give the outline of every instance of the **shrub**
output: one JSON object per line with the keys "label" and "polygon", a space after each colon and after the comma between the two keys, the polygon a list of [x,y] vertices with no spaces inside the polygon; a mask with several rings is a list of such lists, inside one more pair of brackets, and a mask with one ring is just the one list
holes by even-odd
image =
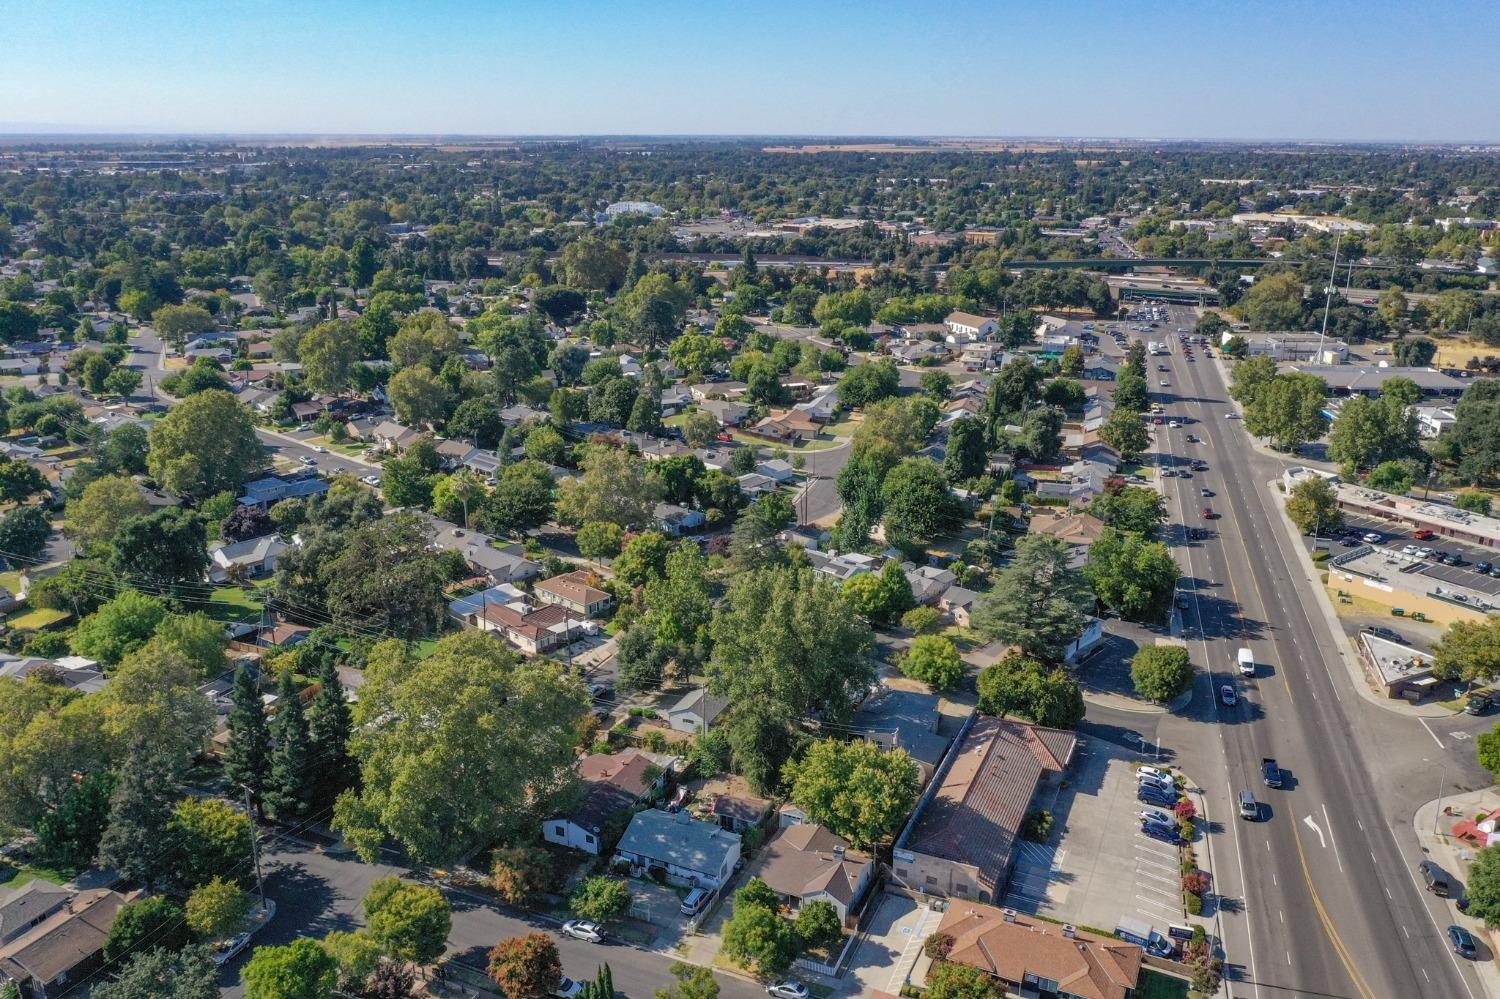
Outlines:
{"label": "shrub", "polygon": [[1184,891],[1200,895],[1207,891],[1209,886],[1209,876],[1201,870],[1195,870],[1182,876],[1182,887]]}
{"label": "shrub", "polygon": [[1195,831],[1194,822],[1190,819],[1180,819],[1178,827],[1179,834],[1184,842],[1190,842],[1194,839]]}
{"label": "shrub", "polygon": [[1175,813],[1178,818],[1190,820],[1196,817],[1196,807],[1190,799],[1185,797],[1180,799],[1175,807]]}
{"label": "shrub", "polygon": [[1036,810],[1027,815],[1022,827],[1021,834],[1024,839],[1031,842],[1042,843],[1047,840],[1054,822],[1053,814],[1046,810]]}
{"label": "shrub", "polygon": [[1149,700],[1160,703],[1171,700],[1188,689],[1193,680],[1193,668],[1186,649],[1174,646],[1148,646],[1139,650],[1131,660],[1131,678],[1137,694]]}
{"label": "shrub", "polygon": [[1199,894],[1193,893],[1186,894],[1185,907],[1188,914],[1196,916],[1201,914],[1203,906],[1203,899]]}
{"label": "shrub", "polygon": [[922,635],[933,634],[940,630],[943,616],[934,608],[925,605],[913,608],[901,616],[901,626],[916,635]]}
{"label": "shrub", "polygon": [[924,954],[933,961],[946,959],[955,943],[955,939],[950,933],[938,932],[928,936],[923,946]]}

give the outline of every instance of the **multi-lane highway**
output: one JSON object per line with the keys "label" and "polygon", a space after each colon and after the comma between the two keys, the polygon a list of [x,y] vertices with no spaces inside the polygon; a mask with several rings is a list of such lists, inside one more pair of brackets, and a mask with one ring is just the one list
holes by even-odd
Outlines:
{"label": "multi-lane highway", "polygon": [[[1155,394],[1170,418],[1187,420],[1180,428],[1157,427],[1157,450],[1164,466],[1184,467],[1196,456],[1209,464],[1190,478],[1162,479],[1174,525],[1169,534],[1182,565],[1189,602],[1183,628],[1195,661],[1212,673],[1193,706],[1193,717],[1217,728],[1219,739],[1197,740],[1218,758],[1194,761],[1195,776],[1204,782],[1218,830],[1209,836],[1217,892],[1232,901],[1219,914],[1232,996],[1482,997],[1475,973],[1449,953],[1442,933],[1448,922],[1442,904],[1424,894],[1413,875],[1420,853],[1409,824],[1410,805],[1393,802],[1386,772],[1411,765],[1392,758],[1390,747],[1417,745],[1408,739],[1421,723],[1367,703],[1353,686],[1314,592],[1305,555],[1285,528],[1272,482],[1286,464],[1255,449],[1233,412],[1218,364],[1198,349],[1196,362],[1186,361],[1173,328],[1193,325],[1189,310],[1173,309],[1173,320],[1148,338],[1170,341],[1172,354],[1147,361],[1153,382],[1168,380]],[[1289,774],[1283,790],[1267,789],[1259,776],[1262,757],[1276,757]],[[1263,803],[1260,822],[1239,821],[1233,800],[1245,788]],[[1254,679],[1240,679],[1234,671],[1236,649],[1250,647],[1258,666]],[[1456,775],[1472,749],[1448,746],[1429,731]],[[1241,697],[1233,708],[1220,705],[1210,692],[1233,683]],[[1188,527],[1208,528],[1208,538],[1188,541]],[[1202,507],[1211,506],[1217,518],[1204,520]],[[1164,360],[1171,373],[1154,370]]]}

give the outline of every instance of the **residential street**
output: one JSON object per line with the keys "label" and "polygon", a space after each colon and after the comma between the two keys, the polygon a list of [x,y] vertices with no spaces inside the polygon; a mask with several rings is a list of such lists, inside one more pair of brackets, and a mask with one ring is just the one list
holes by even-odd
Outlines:
{"label": "residential street", "polygon": [[[359,904],[373,881],[389,875],[411,876],[410,870],[394,866],[365,864],[352,854],[333,856],[294,843],[267,849],[263,857],[268,895],[277,900],[277,918],[256,939],[256,945],[284,944],[301,936],[321,937],[332,930],[354,930],[363,924]],[[617,994],[630,999],[649,999],[655,990],[673,983],[669,972],[674,957],[607,941],[596,945],[557,936],[554,923],[497,908],[463,892],[448,891],[453,908],[453,927],[445,960],[454,960],[482,971],[487,962],[486,953],[498,940],[537,930],[552,931],[557,940],[565,974],[576,979],[591,980],[600,964],[610,963]],[[726,999],[748,999],[765,994],[760,985],[718,974],[721,994]],[[245,995],[238,976],[249,952],[231,963],[221,977],[221,994],[227,998]]]}

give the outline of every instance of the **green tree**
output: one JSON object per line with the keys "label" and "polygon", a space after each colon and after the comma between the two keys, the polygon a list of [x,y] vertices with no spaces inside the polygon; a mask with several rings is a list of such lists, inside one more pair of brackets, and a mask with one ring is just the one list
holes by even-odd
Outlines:
{"label": "green tree", "polygon": [[298,346],[298,358],[303,366],[304,385],[312,392],[340,394],[348,389],[352,382],[354,365],[360,360],[360,346],[357,333],[349,323],[342,321],[331,321],[317,324],[303,336]]}
{"label": "green tree", "polygon": [[217,980],[219,968],[213,963],[211,952],[204,946],[194,945],[176,952],[160,947],[145,950],[132,956],[113,981],[101,981],[94,984],[90,992],[92,999],[215,999],[220,995]]}
{"label": "green tree", "polygon": [[1409,367],[1425,367],[1431,363],[1436,353],[1437,345],[1433,340],[1425,337],[1403,337],[1395,341],[1393,352],[1397,364]]}
{"label": "green tree", "polygon": [[743,905],[737,899],[731,918],[724,924],[722,953],[734,960],[751,967],[760,977],[772,977],[782,974],[790,967],[798,952],[798,943],[792,923],[779,915],[774,909],[761,905]]}
{"label": "green tree", "polygon": [[563,481],[559,489],[557,516],[563,523],[582,524],[591,521],[607,521],[625,528],[640,527],[653,522],[655,504],[659,501],[660,486],[646,471],[644,464],[623,451],[604,446],[588,448],[580,462],[581,476]]}
{"label": "green tree", "polygon": [[108,541],[114,537],[121,524],[133,517],[148,514],[149,507],[139,487],[133,480],[123,475],[108,475],[90,482],[79,497],[69,500],[67,507],[67,534],[83,544]]}
{"label": "green tree", "polygon": [[446,412],[451,397],[450,388],[425,366],[420,364],[403,368],[391,376],[386,388],[386,392],[399,420],[410,426],[432,426],[441,422]]}
{"label": "green tree", "polygon": [[124,590],[80,622],[74,633],[71,644],[75,652],[111,667],[117,665],[129,654],[145,644],[167,613],[165,604],[158,599],[133,590]]}
{"label": "green tree", "polygon": [[140,386],[143,380],[143,376],[141,372],[126,367],[118,367],[110,371],[104,380],[103,389],[108,394],[127,399],[131,397]]}
{"label": "green tree", "polygon": [[605,521],[593,521],[582,525],[576,534],[576,541],[580,554],[593,561],[597,562],[619,555],[622,546],[623,530],[619,525]]}
{"label": "green tree", "polygon": [[239,926],[249,911],[251,899],[238,885],[217,876],[193,890],[188,897],[185,908],[188,927],[201,939],[212,940],[233,933]]}
{"label": "green tree", "polygon": [[1254,329],[1276,331],[1301,329],[1303,286],[1301,278],[1295,273],[1289,271],[1260,277],[1245,294],[1236,307],[1239,312]]}
{"label": "green tree", "polygon": [[172,900],[159,896],[142,898],[127,904],[120,909],[109,929],[104,946],[104,957],[109,962],[119,961],[131,954],[148,950],[160,949],[170,953],[182,950],[191,940],[184,909]]}
{"label": "green tree", "polygon": [[1365,396],[1353,396],[1345,401],[1330,429],[1328,455],[1350,473],[1390,461],[1419,456],[1422,452],[1415,412],[1402,399],[1395,397],[1370,398]]}
{"label": "green tree", "polygon": [[1482,516],[1490,516],[1492,504],[1489,495],[1478,491],[1466,491],[1458,493],[1454,504],[1460,509],[1476,513]]}
{"label": "green tree", "polygon": [[1165,498],[1157,490],[1142,486],[1127,486],[1115,492],[1107,492],[1095,499],[1090,511],[1106,525],[1119,531],[1131,533],[1154,539],[1167,517]]}
{"label": "green tree", "polygon": [[951,532],[962,520],[962,509],[956,498],[949,492],[947,480],[939,464],[927,458],[907,458],[886,474],[882,487],[882,498],[885,528],[889,537],[901,539],[932,538]]}
{"label": "green tree", "polygon": [[248,671],[242,666],[236,672],[232,696],[232,706],[227,719],[228,741],[224,759],[225,775],[233,788],[247,788],[257,808],[261,807],[270,776],[271,743],[262,700]]}
{"label": "green tree", "polygon": [[692,447],[705,447],[715,439],[720,430],[719,422],[709,413],[699,410],[694,410],[686,415],[680,427],[685,441]]}
{"label": "green tree", "polygon": [[1245,428],[1253,435],[1270,438],[1274,447],[1284,451],[1294,451],[1306,442],[1318,439],[1328,430],[1329,422],[1323,410],[1328,389],[1323,379],[1309,374],[1295,372],[1277,375],[1254,391],[1253,396],[1245,408]]}
{"label": "green tree", "polygon": [[674,986],[656,990],[654,999],[719,999],[719,987],[711,970],[703,966],[674,962],[670,970],[677,982]]}
{"label": "green tree", "polygon": [[839,403],[850,407],[861,408],[896,395],[899,389],[899,371],[894,363],[888,360],[880,360],[857,365],[849,369],[838,382]]}
{"label": "green tree", "polygon": [[1411,487],[1416,485],[1417,478],[1405,462],[1395,461],[1383,461],[1371,469],[1365,481],[1371,488],[1401,496],[1411,491]]}
{"label": "green tree", "polygon": [[1500,779],[1500,723],[1488,732],[1482,733],[1476,736],[1476,753],[1479,764],[1495,776]]}
{"label": "green tree", "polygon": [[803,758],[788,760],[783,770],[783,781],[791,787],[791,798],[813,820],[862,847],[872,847],[893,835],[909,814],[918,790],[918,769],[904,749],[885,750],[866,740],[847,742],[837,739],[824,739],[812,743]]}
{"label": "green tree", "polygon": [[1160,703],[1170,701],[1191,687],[1195,674],[1186,649],[1178,646],[1147,646],[1138,650],[1131,660],[1131,679],[1136,693],[1143,698]]}
{"label": "green tree", "polygon": [[1127,535],[1109,528],[1090,546],[1088,563],[1083,572],[1099,602],[1128,620],[1146,623],[1162,623],[1168,618],[1179,576],[1178,565],[1165,545],[1136,535]]}
{"label": "green tree", "polygon": [[911,585],[899,563],[893,559],[886,562],[879,573],[863,573],[844,581],[843,592],[851,607],[873,622],[889,624],[900,618],[914,603]]}
{"label": "green tree", "polygon": [[730,546],[730,556],[736,571],[748,571],[783,564],[787,558],[778,536],[793,522],[793,510],[790,498],[783,493],[777,492],[763,496],[742,513],[734,525]]}
{"label": "green tree", "polygon": [[636,624],[627,629],[621,637],[617,647],[616,663],[619,683],[622,688],[628,690],[642,690],[653,689],[659,686],[669,661],[671,650],[657,639],[654,622],[645,621]]}
{"label": "green tree", "polygon": [[554,515],[554,483],[547,467],[533,460],[522,460],[508,466],[501,473],[496,486],[486,497],[479,515],[479,524],[494,534],[513,535],[542,526]]}
{"label": "green tree", "polygon": [[1487,682],[1500,677],[1500,620],[1491,619],[1482,623],[1458,619],[1451,623],[1439,641],[1432,646],[1434,673],[1446,679],[1469,682]]}
{"label": "green tree", "polygon": [[706,336],[699,334],[685,334],[673,341],[668,350],[668,356],[673,365],[690,374],[700,377],[726,363],[730,357],[720,338]]}
{"label": "green tree", "polygon": [[520,937],[507,938],[498,942],[488,955],[488,973],[508,999],[547,999],[562,977],[563,973],[556,945],[551,936],[542,932],[532,932]]}
{"label": "green tree", "polygon": [[1377,313],[1387,326],[1398,332],[1405,327],[1408,304],[1407,299],[1401,288],[1393,286],[1380,291],[1377,301]]}
{"label": "green tree", "polygon": [[914,639],[898,665],[904,675],[928,684],[934,691],[943,692],[955,689],[963,679],[965,668],[956,646],[947,638],[936,635],[919,635]]}
{"label": "green tree", "polygon": [[672,549],[671,541],[658,531],[642,531],[626,543],[613,564],[614,577],[631,586],[643,586],[653,580],[661,578],[665,572],[667,556]]}
{"label": "green tree", "polygon": [[1003,999],[1005,992],[996,979],[981,969],[974,966],[943,961],[934,963],[927,979],[926,999]]}
{"label": "green tree", "polygon": [[670,551],[665,560],[663,576],[648,583],[645,592],[645,605],[649,611],[648,621],[654,626],[656,639],[682,663],[696,661],[698,650],[708,644],[706,631],[712,615],[712,604],[707,575],[707,562],[696,544],[689,541],[680,543]]}
{"label": "green tree", "polygon": [[44,510],[34,505],[11,510],[0,518],[0,554],[0,560],[17,568],[29,568],[39,560],[45,551],[53,530],[51,522]]}
{"label": "green tree", "polygon": [[1069,568],[1068,548],[1058,539],[1043,535],[1028,535],[1018,541],[1011,563],[1000,572],[990,592],[982,596],[974,610],[973,625],[989,640],[1018,646],[1029,655],[1054,663],[1063,660],[1065,647],[1081,633],[1090,599],[1081,576]]}
{"label": "green tree", "polygon": [[287,821],[303,814],[309,802],[312,775],[309,756],[310,741],[306,719],[298,688],[290,670],[281,672],[275,716],[272,727],[274,744],[265,798],[278,820]]}
{"label": "green tree", "polygon": [[1469,901],[1468,915],[1483,920],[1488,928],[1500,927],[1500,849],[1492,846],[1479,849],[1468,869],[1466,895]]}
{"label": "green tree", "polygon": [[980,711],[998,716],[1013,715],[1036,724],[1065,729],[1074,729],[1083,718],[1085,707],[1079,685],[1065,671],[1019,653],[1013,652],[980,672],[977,683]]}
{"label": "green tree", "polygon": [[158,592],[178,594],[186,584],[198,584],[205,578],[209,563],[204,525],[197,514],[180,508],[169,508],[151,514],[132,517],[122,522],[113,537],[110,567],[115,573]]}
{"label": "green tree", "polygon": [[1234,366],[1230,374],[1229,395],[1243,405],[1248,405],[1259,390],[1277,376],[1277,368],[1275,360],[1265,353],[1248,358]]}
{"label": "green tree", "polygon": [[220,799],[187,797],[177,803],[167,824],[168,841],[175,853],[172,869],[178,880],[188,887],[201,885],[221,876],[232,879],[244,869],[249,856],[252,832],[249,818]]}
{"label": "green tree", "polygon": [[335,809],[335,826],[364,857],[373,860],[386,833],[398,839],[414,857],[429,863],[444,863],[476,846],[529,827],[567,788],[572,771],[576,721],[587,712],[587,701],[579,685],[563,677],[559,665],[548,660],[521,662],[488,635],[461,632],[441,639],[431,655],[417,662],[398,642],[377,643],[369,656],[356,715],[352,748],[362,767],[363,791],[341,795]]}
{"label": "green tree", "polygon": [[192,396],[173,406],[166,416],[154,423],[150,432],[147,465],[152,478],[168,490],[195,499],[203,499],[225,490],[236,491],[265,465],[264,448],[257,439],[248,409],[226,391],[210,390]]}
{"label": "green tree", "polygon": [[46,491],[48,485],[39,470],[24,460],[14,459],[0,461],[0,502],[20,503],[34,495]]}
{"label": "green tree", "polygon": [[604,876],[594,876],[585,879],[572,896],[569,903],[575,915],[585,919],[604,922],[620,918],[628,911],[632,903],[632,895],[627,884],[620,880]]}
{"label": "green tree", "polygon": [[334,958],[316,941],[302,937],[285,946],[258,946],[242,971],[246,999],[331,999],[337,982],[338,965]]}
{"label": "green tree", "polygon": [[1116,406],[1099,429],[1099,438],[1118,452],[1124,461],[1135,461],[1150,447],[1151,439],[1139,414],[1121,406]]}
{"label": "green tree", "polygon": [[372,883],[362,903],[369,936],[379,944],[387,955],[397,960],[422,966],[434,963],[443,952],[451,929],[452,915],[449,901],[438,888],[404,882],[395,877],[385,877]]}
{"label": "green tree", "polygon": [[843,926],[836,910],[831,902],[823,899],[816,899],[802,904],[797,916],[795,926],[797,936],[804,948],[832,951],[843,939]]}
{"label": "green tree", "polygon": [[533,429],[526,435],[524,443],[527,457],[540,462],[557,465],[567,461],[569,450],[566,440],[556,429],[548,425],[541,425]]}
{"label": "green tree", "polygon": [[321,792],[320,796],[327,799],[355,782],[357,772],[348,748],[353,728],[352,711],[339,678],[337,656],[324,654],[317,673],[318,689],[309,707],[308,724],[311,758],[315,760],[315,781]]}
{"label": "green tree", "polygon": [[152,319],[153,328],[161,338],[180,347],[188,336],[212,331],[215,327],[214,317],[205,309],[196,305],[182,305],[168,304],[155,309]]}
{"label": "green tree", "polygon": [[949,435],[944,455],[943,469],[949,481],[955,483],[964,481],[979,475],[985,470],[988,448],[985,440],[983,426],[978,420],[965,417],[954,421],[949,430]]}
{"label": "green tree", "polygon": [[1285,507],[1287,515],[1303,534],[1325,533],[1343,526],[1343,515],[1338,506],[1336,490],[1326,479],[1320,476],[1309,476],[1291,488]]}
{"label": "green tree", "polygon": [[381,475],[381,489],[386,502],[392,506],[401,507],[426,508],[432,505],[434,487],[437,476],[431,474],[416,460],[408,456],[392,459],[386,462]]}
{"label": "green tree", "polygon": [[88,868],[92,862],[108,823],[110,798],[115,785],[115,778],[112,771],[105,770],[88,774],[75,783],[70,781],[57,807],[43,813],[34,826],[39,856],[47,863],[71,872],[80,872]]}
{"label": "green tree", "polygon": [[567,284],[576,287],[612,293],[619,288],[624,278],[629,256],[618,242],[593,236],[585,236],[567,244],[563,249],[560,260],[561,272]]}

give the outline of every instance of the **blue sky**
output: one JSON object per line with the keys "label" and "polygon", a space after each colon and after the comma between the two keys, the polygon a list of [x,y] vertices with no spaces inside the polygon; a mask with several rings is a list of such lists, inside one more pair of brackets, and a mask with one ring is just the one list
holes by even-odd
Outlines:
{"label": "blue sky", "polygon": [[744,2],[527,2],[504,0],[6,0],[0,79],[0,129],[267,133],[993,135],[1500,141],[1500,88],[1490,57],[1500,32],[1500,4],[1363,2],[1036,0],[1030,2],[831,0]]}

